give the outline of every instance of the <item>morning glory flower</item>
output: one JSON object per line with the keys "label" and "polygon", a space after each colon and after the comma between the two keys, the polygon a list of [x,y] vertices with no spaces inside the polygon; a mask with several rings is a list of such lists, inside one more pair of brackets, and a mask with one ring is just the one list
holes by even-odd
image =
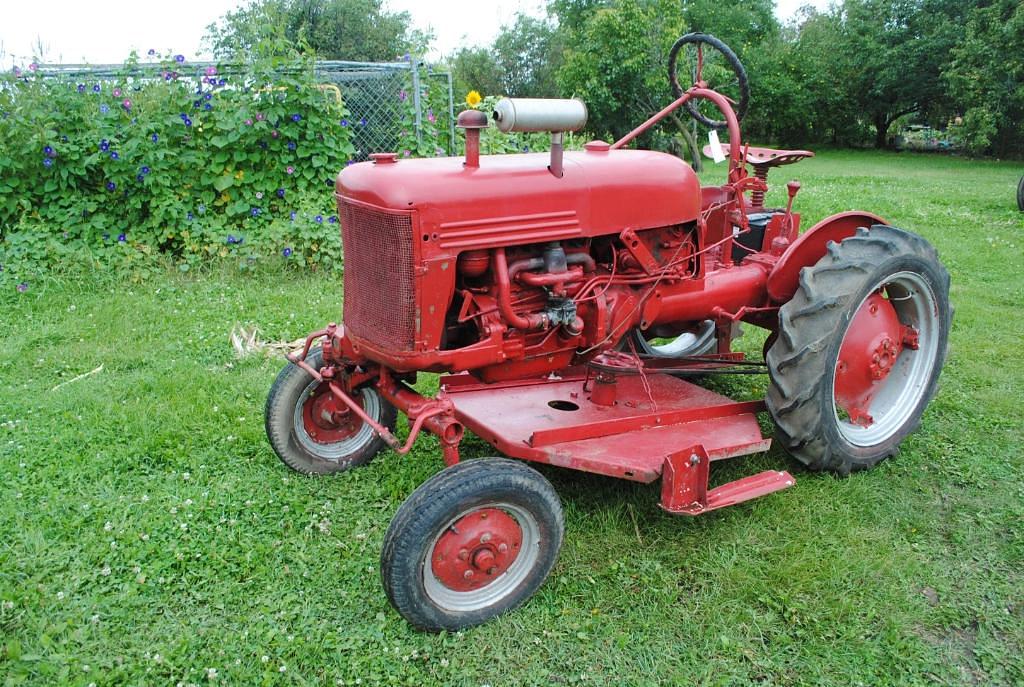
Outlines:
{"label": "morning glory flower", "polygon": [[101,87],[99,84],[95,84],[92,88],[93,93],[98,93],[101,91]]}
{"label": "morning glory flower", "polygon": [[288,149],[292,151],[296,150],[297,146],[297,144],[293,141],[289,141],[287,145]]}
{"label": "morning glory flower", "polygon": [[291,256],[293,251],[290,247],[287,247],[282,250],[282,255],[286,258],[290,257]]}
{"label": "morning glory flower", "polygon": [[119,160],[119,153],[116,151],[111,151],[110,154],[110,158],[113,160]]}
{"label": "morning glory flower", "polygon": [[147,166],[143,166],[140,168],[140,172],[144,175],[146,175],[150,173],[151,169]]}
{"label": "morning glory flower", "polygon": [[28,289],[28,285],[26,282],[22,282],[18,284],[17,284],[16,288],[17,292],[21,293],[25,293]]}
{"label": "morning glory flower", "polygon": [[301,119],[301,115],[299,114],[292,114],[291,118],[293,122],[299,122]]}
{"label": "morning glory flower", "polygon": [[53,160],[52,159],[48,157],[44,157],[43,161],[43,165],[47,167],[48,167],[52,166],[53,162]]}
{"label": "morning glory flower", "polygon": [[346,127],[350,124],[349,123],[347,119],[343,119],[339,122],[342,127]]}
{"label": "morning glory flower", "polygon": [[314,219],[316,223],[321,224],[323,223],[323,218],[321,215],[317,215]]}
{"label": "morning glory flower", "polygon": [[296,218],[297,214],[295,211],[291,211],[290,214],[290,218],[293,222]]}
{"label": "morning glory flower", "polygon": [[54,149],[50,146],[48,145],[44,147],[43,151],[45,155],[49,157],[53,157],[55,153]]}
{"label": "morning glory flower", "polygon": [[105,152],[109,150],[109,141],[105,139],[103,139],[99,144],[99,150]]}
{"label": "morning glory flower", "polygon": [[119,234],[117,238],[118,242],[125,242],[126,240],[126,234],[122,232],[123,233]]}
{"label": "morning glory flower", "polygon": [[336,216],[331,216],[329,217],[328,218],[328,222],[332,224],[336,223],[338,221]]}
{"label": "morning glory flower", "polygon": [[154,133],[153,133],[150,138],[154,143],[158,142],[159,138],[158,134]]}
{"label": "morning glory flower", "polygon": [[290,175],[294,173],[294,167],[290,166],[287,166],[286,169],[286,173]]}
{"label": "morning glory flower", "polygon": [[216,67],[211,65],[205,68],[204,72],[208,77],[214,76],[217,72],[217,71]]}
{"label": "morning glory flower", "polygon": [[152,49],[152,48],[147,51],[147,55],[151,57],[156,55],[156,53],[155,49]]}
{"label": "morning glory flower", "polygon": [[253,217],[259,216],[260,212],[260,208],[256,207],[252,207],[250,212]]}
{"label": "morning glory flower", "polygon": [[192,212],[188,212],[187,215],[187,219],[188,221],[192,221],[194,218],[194,216]]}
{"label": "morning glory flower", "polygon": [[85,84],[78,84],[77,89],[78,93],[84,93],[86,89],[86,88]]}
{"label": "morning glory flower", "polygon": [[184,55],[180,54],[178,54],[174,56],[174,60],[179,64],[184,63],[185,59]]}
{"label": "morning glory flower", "polygon": [[277,196],[280,198],[284,198],[285,196],[285,189],[283,188],[278,188],[276,192]]}
{"label": "morning glory flower", "polygon": [[116,97],[120,97],[122,92],[120,88],[115,87],[112,92],[115,98]]}
{"label": "morning glory flower", "polygon": [[236,237],[235,239],[234,235],[229,234],[226,240],[228,244],[234,244],[236,241]]}
{"label": "morning glory flower", "polygon": [[108,191],[112,191],[116,190],[116,183],[112,181],[108,181],[106,185],[106,187]]}
{"label": "morning glory flower", "polygon": [[360,120],[360,125],[362,126],[366,126],[367,124],[367,119],[366,117],[362,117]]}
{"label": "morning glory flower", "polygon": [[145,176],[141,173],[136,176],[138,182],[142,182],[145,180]]}
{"label": "morning glory flower", "polygon": [[109,111],[109,106],[105,104],[101,104],[99,109],[102,115],[103,114],[107,114]]}

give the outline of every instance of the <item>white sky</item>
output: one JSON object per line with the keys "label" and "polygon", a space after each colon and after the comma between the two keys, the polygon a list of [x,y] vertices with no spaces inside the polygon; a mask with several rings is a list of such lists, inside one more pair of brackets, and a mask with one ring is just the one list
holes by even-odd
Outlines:
{"label": "white sky", "polygon": [[[159,3],[147,0],[4,0],[0,5],[0,66],[25,65],[39,52],[36,46],[41,45],[43,62],[121,63],[134,47],[142,56],[150,48],[184,54],[189,60],[206,57],[199,50],[205,27],[245,0],[176,0],[171,3]],[[502,24],[509,23],[518,10],[543,15],[544,0],[495,0],[469,5],[463,0],[384,0],[391,10],[411,12],[415,26],[432,27],[436,35],[434,58],[464,44],[485,45],[497,34]],[[828,0],[777,0],[777,15],[786,19],[801,5],[810,4],[823,8]]]}

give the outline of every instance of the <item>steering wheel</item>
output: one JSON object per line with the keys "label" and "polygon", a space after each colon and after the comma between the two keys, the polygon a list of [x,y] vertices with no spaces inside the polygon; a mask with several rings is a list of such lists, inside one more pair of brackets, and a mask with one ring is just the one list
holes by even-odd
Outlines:
{"label": "steering wheel", "polygon": [[[747,75],[743,66],[734,52],[724,43],[710,34],[689,33],[676,40],[669,53],[668,70],[669,78],[675,98],[682,97],[684,90],[679,83],[678,68],[680,62],[687,71],[692,84],[705,83],[706,87],[723,95],[733,102],[737,121],[742,120],[747,111],[750,93]],[[693,99],[684,104],[694,119],[706,126],[716,129],[726,129],[726,120],[713,119],[710,115],[719,111],[712,103],[703,99]]]}

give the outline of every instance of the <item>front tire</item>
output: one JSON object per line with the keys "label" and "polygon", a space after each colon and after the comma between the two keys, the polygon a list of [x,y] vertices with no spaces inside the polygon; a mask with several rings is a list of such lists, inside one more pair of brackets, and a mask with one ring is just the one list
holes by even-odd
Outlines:
{"label": "front tire", "polygon": [[[369,463],[386,444],[370,426],[346,409],[339,410],[336,404],[328,405],[331,399],[326,383],[320,383],[299,366],[289,363],[279,374],[270,391],[265,405],[265,426],[268,438],[276,454],[289,467],[303,474],[322,475],[339,472]],[[398,411],[372,387],[364,387],[355,394],[355,399],[367,414],[377,422],[393,432]],[[323,366],[322,351],[318,346],[309,351],[305,361],[316,370]]]}
{"label": "front tire", "polygon": [[563,540],[564,522],[559,499],[550,483],[536,471],[521,462],[500,458],[461,462],[440,472],[417,488],[397,511],[385,535],[381,558],[381,578],[390,603],[412,626],[429,631],[453,631],[477,625],[523,603],[535,593],[553,569]]}
{"label": "front tire", "polygon": [[833,471],[842,475],[871,467],[895,452],[905,437],[915,430],[928,403],[934,394],[946,352],[952,312],[949,301],[949,276],[931,245],[919,236],[888,226],[875,224],[870,231],[864,228],[838,244],[830,243],[826,254],[814,266],[802,269],[799,288],[791,300],[780,308],[778,337],[767,353],[770,381],[766,402],[776,425],[777,439],[790,454],[812,469]]}

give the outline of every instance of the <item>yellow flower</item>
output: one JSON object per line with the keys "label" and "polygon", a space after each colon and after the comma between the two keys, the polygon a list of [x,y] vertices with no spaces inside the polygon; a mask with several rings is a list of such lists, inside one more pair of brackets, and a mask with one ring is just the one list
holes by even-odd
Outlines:
{"label": "yellow flower", "polygon": [[471,107],[475,107],[481,102],[482,98],[479,92],[474,89],[467,94],[466,99],[466,103]]}

